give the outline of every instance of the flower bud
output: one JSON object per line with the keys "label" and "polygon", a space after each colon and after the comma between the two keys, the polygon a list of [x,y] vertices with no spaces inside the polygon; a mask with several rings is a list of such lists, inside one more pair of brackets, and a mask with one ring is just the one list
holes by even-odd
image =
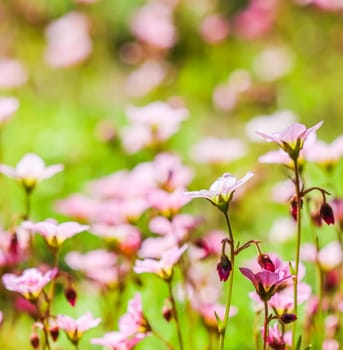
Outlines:
{"label": "flower bud", "polygon": [[217,265],[217,270],[219,277],[220,281],[224,281],[224,282],[228,279],[230,274],[232,270],[232,266],[230,261],[228,257],[224,254],[222,254],[220,258],[220,260]]}
{"label": "flower bud", "polygon": [[294,314],[288,313],[284,313],[279,317],[281,318],[279,318],[282,323],[287,324],[294,322],[296,319],[297,321],[297,316]]}
{"label": "flower bud", "polygon": [[163,316],[166,321],[168,322],[172,319],[173,315],[172,307],[171,302],[169,298],[167,298],[164,303],[164,305],[162,311]]}
{"label": "flower bud", "polygon": [[[291,214],[294,220],[297,221],[297,214],[298,208],[297,210],[298,202],[296,196],[293,196],[290,203],[291,207],[290,212],[291,210]],[[301,199],[300,204],[300,208],[302,208],[303,201]]]}
{"label": "flower bud", "polygon": [[262,268],[269,271],[274,272],[275,272],[275,266],[268,254],[261,253],[258,257],[258,263],[261,267]]}
{"label": "flower bud", "polygon": [[54,326],[50,328],[49,331],[51,337],[54,342],[56,342],[56,341],[58,338],[59,334],[59,330],[58,326]]}
{"label": "flower bud", "polygon": [[40,340],[38,334],[34,332],[34,333],[31,334],[30,338],[30,342],[32,346],[34,349],[38,349],[40,344]]}
{"label": "flower bud", "polygon": [[333,210],[331,206],[326,202],[325,202],[321,205],[320,212],[320,217],[325,221],[327,225],[334,224],[335,222]]}
{"label": "flower bud", "polygon": [[77,294],[75,289],[71,287],[68,287],[64,292],[66,298],[70,305],[73,307],[75,306],[77,297]]}

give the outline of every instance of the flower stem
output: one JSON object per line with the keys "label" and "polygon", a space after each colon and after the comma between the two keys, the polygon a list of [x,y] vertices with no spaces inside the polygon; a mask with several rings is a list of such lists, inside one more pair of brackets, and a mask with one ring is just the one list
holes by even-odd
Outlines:
{"label": "flower stem", "polygon": [[173,313],[176,324],[178,340],[179,342],[180,350],[184,350],[182,337],[180,323],[179,321],[177,309],[175,299],[173,295],[172,288],[171,279],[170,279],[168,280],[167,281],[169,293],[169,296],[171,301]]}
{"label": "flower stem", "polygon": [[152,332],[154,336],[163,342],[166,346],[168,350],[174,350],[173,346],[156,331],[157,330],[152,329]]}
{"label": "flower stem", "polygon": [[[297,226],[296,247],[295,271],[294,286],[294,312],[297,317],[298,309],[298,300],[297,296],[298,290],[298,279],[299,267],[300,257],[301,235],[301,207],[302,201],[301,197],[300,178],[298,162],[297,158],[294,159],[295,179],[295,190],[297,210],[296,211]],[[297,321],[293,322],[292,341],[292,348],[295,349],[296,343],[296,337]]]}
{"label": "flower stem", "polygon": [[266,301],[264,301],[264,324],[263,341],[263,350],[266,350],[267,343],[268,331],[268,321],[269,323],[268,314],[268,302]]}
{"label": "flower stem", "polygon": [[218,327],[219,339],[218,350],[223,350],[224,346],[225,334],[228,327],[228,322],[230,311],[232,295],[233,287],[234,276],[235,264],[235,253],[234,249],[235,245],[234,243],[233,234],[228,214],[225,210],[223,213],[224,213],[230,239],[230,243],[231,249],[230,254],[230,258],[232,269],[229,279],[228,293],[226,303],[226,307],[224,317],[222,324]]}

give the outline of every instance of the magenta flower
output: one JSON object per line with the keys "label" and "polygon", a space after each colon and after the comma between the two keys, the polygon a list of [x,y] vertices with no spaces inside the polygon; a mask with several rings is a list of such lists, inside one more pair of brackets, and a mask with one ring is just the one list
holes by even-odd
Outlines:
{"label": "magenta flower", "polygon": [[65,331],[66,335],[73,344],[77,344],[85,331],[95,327],[101,322],[101,318],[93,318],[91,312],[87,312],[87,313],[83,315],[76,320],[68,316],[59,314],[57,316],[56,323],[59,328]]}
{"label": "magenta flower", "polygon": [[271,134],[267,134],[260,132],[256,132],[261,136],[268,141],[277,143],[292,159],[298,158],[299,152],[303,147],[305,142],[309,135],[313,134],[316,130],[320,128],[323,123],[323,120],[318,123],[310,128],[306,128],[306,126],[298,123],[294,123],[284,130],[283,131]]}
{"label": "magenta flower", "polygon": [[163,256],[160,260],[150,259],[149,258],[142,260],[137,260],[133,269],[136,273],[142,273],[149,272],[154,273],[161,278],[165,280],[169,280],[172,276],[173,272],[173,267],[178,261],[181,256],[188,247],[188,245],[186,244],[180,248],[174,247],[165,252]]}
{"label": "magenta flower", "polygon": [[34,223],[27,221],[23,223],[23,227],[32,231],[32,232],[36,232],[42,235],[47,243],[50,247],[55,248],[60,247],[65,240],[72,237],[77,234],[84,231],[88,230],[89,226],[80,224],[76,222],[66,222],[59,224],[54,220],[48,218],[48,220],[36,223]]}
{"label": "magenta flower", "polygon": [[19,276],[14,274],[7,273],[2,276],[2,281],[6,289],[22,294],[25,298],[31,301],[36,300],[39,296],[42,290],[51,280],[55,278],[58,272],[57,268],[50,270],[44,274],[36,268],[29,268],[24,271],[22,275]]}
{"label": "magenta flower", "polygon": [[248,268],[241,267],[240,270],[242,274],[252,282],[261,300],[265,301],[269,301],[272,296],[279,291],[286,287],[288,280],[293,276],[289,275],[285,275],[282,271],[278,272],[274,272],[267,270],[265,270],[255,273]]}
{"label": "magenta flower", "polygon": [[279,326],[276,322],[273,327],[269,327],[267,341],[267,343],[271,349],[279,350],[283,350],[287,349],[286,345],[289,346],[291,345],[292,341],[291,333],[287,331],[284,335],[283,332],[279,330]]}
{"label": "magenta flower", "polygon": [[238,181],[235,177],[228,173],[225,173],[220,177],[211,185],[209,190],[202,190],[198,191],[186,192],[186,194],[192,198],[204,198],[208,200],[213,204],[222,210],[227,210],[228,205],[232,198],[235,191],[242,185],[250,179],[254,175],[252,172],[248,172],[244,177],[239,180]]}
{"label": "magenta flower", "polygon": [[0,164],[0,173],[5,175],[16,179],[25,186],[26,191],[32,191],[38,182],[47,179],[51,177],[57,173],[63,170],[63,165],[58,164],[50,166],[46,166],[43,160],[37,155],[32,153],[28,153],[19,161],[15,168],[6,165]]}

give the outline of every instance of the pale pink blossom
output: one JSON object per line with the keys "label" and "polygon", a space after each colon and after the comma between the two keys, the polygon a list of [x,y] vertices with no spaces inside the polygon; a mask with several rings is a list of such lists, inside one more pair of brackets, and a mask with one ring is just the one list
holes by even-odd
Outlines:
{"label": "pale pink blossom", "polygon": [[139,107],[129,106],[126,111],[129,121],[130,119],[131,124],[122,130],[122,142],[126,151],[130,153],[134,153],[145,147],[151,147],[161,143],[167,140],[178,131],[179,128],[182,121],[186,120],[188,116],[188,110],[184,108],[174,108],[166,103],[159,102],[155,102],[143,107]]}
{"label": "pale pink blossom", "polygon": [[210,186],[209,190],[205,190],[186,192],[186,194],[192,198],[203,198],[207,199],[215,205],[218,206],[227,205],[231,200],[235,191],[252,177],[255,175],[251,172],[248,172],[244,177],[238,180],[237,178],[228,173],[225,173],[220,177]]}
{"label": "pale pink blossom", "polygon": [[77,270],[82,272],[88,278],[102,285],[109,286],[113,286],[117,285],[118,281],[118,275],[117,256],[113,253],[102,249],[98,249],[83,254],[79,252],[75,251],[69,252],[65,257],[66,262],[73,270]]}
{"label": "pale pink blossom", "polygon": [[293,152],[298,152],[302,149],[307,138],[317,130],[320,128],[323,123],[323,120],[318,123],[310,128],[306,128],[305,124],[295,123],[292,124],[283,131],[270,134],[265,133],[257,131],[257,134],[261,136],[269,142],[273,142],[277,143],[280,147],[288,153]]}
{"label": "pale pink blossom", "polygon": [[178,248],[179,247],[174,247],[164,253],[164,254],[160,260],[150,259],[149,258],[142,260],[137,259],[133,269],[137,273],[153,273],[163,279],[167,280],[172,277],[174,265],[177,263],[181,256],[189,246],[185,243],[182,247]]}
{"label": "pale pink blossom", "polygon": [[90,55],[92,48],[92,43],[88,33],[89,27],[88,21],[84,14],[72,12],[50,23],[46,30],[46,35],[48,42],[45,55],[46,62],[53,67],[65,67],[77,64],[85,60]]}
{"label": "pale pink blossom", "polygon": [[285,46],[273,46],[265,49],[258,55],[255,58],[253,64],[253,68],[258,78],[263,81],[274,81],[283,77],[287,75],[292,69],[294,65],[294,54],[291,49]]}
{"label": "pale pink blossom", "polygon": [[144,239],[138,252],[138,257],[142,259],[146,258],[161,259],[165,253],[171,249],[176,247],[178,244],[176,238],[170,235],[165,236],[155,237],[149,237]]}
{"label": "pale pink blossom", "polygon": [[202,37],[204,41],[211,44],[215,44],[221,42],[227,38],[230,32],[230,25],[228,19],[219,14],[212,14],[205,17],[201,23],[200,32]]}
{"label": "pale pink blossom", "polygon": [[195,249],[199,252],[195,255],[198,256],[198,259],[203,259],[210,256],[214,256],[218,257],[220,255],[222,248],[222,240],[227,237],[227,233],[223,231],[219,230],[212,230],[203,235],[198,239],[195,242],[195,246],[193,250]]}
{"label": "pale pink blossom", "polygon": [[49,246],[55,248],[60,247],[65,240],[70,238],[77,234],[85,231],[89,229],[89,226],[80,224],[76,222],[66,222],[58,224],[55,220],[51,219],[46,220],[41,222],[34,223],[34,222],[27,221],[23,223],[23,227],[39,234],[42,235]]}
{"label": "pale pink blossom", "polygon": [[151,328],[143,313],[142,306],[141,295],[138,293],[136,293],[133,299],[130,300],[128,304],[128,309],[126,313],[120,318],[119,323],[119,331],[109,333],[105,334],[103,338],[95,338],[91,340],[92,344],[101,345],[111,347],[114,349],[128,350],[133,349],[135,345],[151,333]]}
{"label": "pale pink blossom", "polygon": [[325,339],[322,344],[322,350],[338,350],[342,347],[340,347],[340,343],[335,339]]}
{"label": "pale pink blossom", "polygon": [[38,182],[47,179],[51,177],[57,173],[63,170],[63,165],[58,164],[50,166],[46,166],[43,160],[37,155],[32,153],[28,153],[18,162],[15,168],[6,165],[0,164],[0,173],[5,175],[17,179],[21,183],[22,183],[27,190],[32,190]]}
{"label": "pale pink blossom", "polygon": [[125,90],[130,96],[139,97],[145,96],[158,87],[164,82],[168,74],[171,70],[170,64],[164,61],[158,60],[147,60],[139,66],[126,77],[124,88],[125,86]]}
{"label": "pale pink blossom", "polygon": [[162,215],[167,217],[171,217],[179,213],[180,209],[185,205],[191,200],[189,196],[185,194],[183,190],[177,190],[173,192],[168,192],[160,189],[156,189],[147,195],[147,201],[151,207],[155,209]]}
{"label": "pale pink blossom", "polygon": [[27,82],[28,76],[26,71],[22,64],[18,61],[13,59],[5,58],[0,58],[0,87],[7,89],[16,88],[21,86]]}
{"label": "pale pink blossom", "polygon": [[75,194],[65,199],[57,200],[55,203],[55,210],[59,213],[73,218],[79,221],[86,222],[90,220],[98,209],[98,200],[81,194]]}
{"label": "pale pink blossom", "polygon": [[0,126],[7,122],[13,115],[17,110],[19,107],[19,102],[16,98],[12,97],[0,97]]}
{"label": "pale pink blossom", "polygon": [[205,137],[196,144],[191,150],[191,155],[194,160],[199,163],[216,164],[227,163],[241,158],[247,153],[247,149],[246,145],[242,140],[238,139],[223,138],[213,137]]}
{"label": "pale pink blossom", "polygon": [[255,117],[249,121],[246,125],[246,132],[249,138],[254,141],[259,142],[263,141],[260,136],[256,134],[256,130],[264,130],[264,132],[268,134],[272,134],[278,132],[278,131],[287,127],[298,119],[297,115],[291,110],[279,110],[269,115],[260,115]]}
{"label": "pale pink blossom", "polygon": [[122,253],[128,256],[132,256],[136,253],[140,246],[141,242],[141,234],[139,230],[136,226],[128,224],[108,225],[99,223],[92,226],[92,232],[98,236],[102,237],[106,240],[110,242],[115,244],[116,248]]}
{"label": "pale pink blossom", "polygon": [[269,237],[270,242],[277,244],[285,243],[294,237],[296,233],[296,222],[292,219],[289,217],[282,217],[277,219],[273,222],[268,235]]}
{"label": "pale pink blossom", "polygon": [[87,312],[87,313],[83,315],[77,319],[74,319],[68,316],[61,314],[57,315],[56,322],[57,326],[61,329],[65,331],[66,334],[72,343],[77,344],[81,338],[84,333],[85,332],[90,329],[98,326],[101,321],[101,318],[94,318],[91,312]]}
{"label": "pale pink blossom", "polygon": [[44,274],[36,268],[31,268],[24,270],[22,274],[18,276],[18,275],[7,273],[2,276],[2,281],[6,289],[22,294],[26,299],[31,300],[36,300],[39,296],[44,287],[53,279],[54,279],[59,271],[55,268],[50,270]]}
{"label": "pale pink blossom", "polygon": [[137,38],[145,43],[160,49],[169,49],[175,44],[177,37],[176,26],[175,28],[173,17],[173,8],[167,2],[155,1],[150,1],[135,12],[131,20],[130,27],[132,32]]}

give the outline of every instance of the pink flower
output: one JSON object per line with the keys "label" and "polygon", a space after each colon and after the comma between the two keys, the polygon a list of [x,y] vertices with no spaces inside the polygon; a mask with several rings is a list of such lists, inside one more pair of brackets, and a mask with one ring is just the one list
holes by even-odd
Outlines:
{"label": "pink flower", "polygon": [[295,123],[291,125],[283,131],[271,134],[267,134],[260,132],[256,132],[261,136],[268,141],[277,143],[283,150],[289,154],[292,159],[297,158],[301,149],[303,148],[305,142],[309,135],[313,134],[316,130],[320,128],[324,121],[321,121],[309,129],[303,124]]}
{"label": "pink flower", "polygon": [[263,301],[269,301],[272,296],[276,293],[281,290],[287,285],[288,281],[292,276],[290,275],[285,275],[282,271],[274,272],[267,270],[263,270],[259,272],[255,273],[248,268],[241,267],[240,270],[242,274],[252,282],[258,294]]}
{"label": "pink flower", "polygon": [[159,102],[155,102],[143,107],[128,106],[127,113],[128,117],[131,122],[131,125],[125,128],[122,133],[122,139],[123,145],[127,152],[134,153],[145,147],[150,147],[163,142],[167,140],[178,131],[181,122],[188,118],[188,110],[184,108],[173,108],[166,103]]}
{"label": "pink flower", "polygon": [[143,314],[142,307],[141,296],[137,292],[133,299],[129,300],[127,313],[122,316],[119,321],[119,331],[109,333],[105,334],[103,338],[96,338],[91,340],[92,344],[107,346],[116,349],[129,350],[134,348],[134,346],[148,335],[150,334],[151,328],[148,322]]}
{"label": "pink flower", "polygon": [[160,49],[169,49],[175,44],[177,36],[176,29],[173,22],[173,8],[166,2],[150,1],[136,12],[131,21],[130,27],[135,36],[142,41],[150,45]]}
{"label": "pink flower", "polygon": [[41,181],[51,177],[57,173],[63,170],[63,165],[58,164],[50,166],[46,166],[43,160],[38,156],[36,154],[28,153],[19,161],[15,168],[6,165],[0,164],[0,173],[5,175],[17,179],[21,183],[22,183],[26,190],[30,191]]}
{"label": "pink flower", "polygon": [[68,316],[59,314],[57,315],[56,324],[60,329],[64,330],[70,340],[73,344],[77,344],[85,331],[95,327],[101,322],[101,318],[93,318],[91,312],[87,312],[87,313],[83,315],[77,319],[74,319]]}
{"label": "pink flower", "polygon": [[26,299],[34,301],[38,298],[42,290],[50,281],[56,277],[58,270],[55,268],[43,274],[36,268],[30,268],[23,271],[22,275],[18,276],[14,274],[7,273],[2,276],[2,281],[6,289],[22,294]]}
{"label": "pink flower", "polygon": [[143,273],[148,272],[153,273],[165,280],[169,280],[172,277],[174,265],[177,263],[181,256],[188,247],[188,245],[186,244],[180,248],[176,247],[171,248],[170,250],[166,251],[160,260],[150,259],[149,258],[142,260],[137,260],[133,269],[136,273]]}
{"label": "pink flower", "polygon": [[88,230],[89,226],[80,224],[76,222],[66,222],[59,224],[53,219],[46,219],[48,220],[36,223],[27,221],[23,223],[23,228],[29,229],[33,232],[36,232],[42,235],[49,246],[55,248],[60,247],[65,240],[72,237],[77,234],[84,231]]}
{"label": "pink flower", "polygon": [[243,141],[239,139],[236,139],[209,137],[204,138],[192,148],[191,152],[192,158],[199,163],[215,164],[219,164],[226,163],[239,159],[245,155],[247,151],[247,147]]}
{"label": "pink flower", "polygon": [[204,20],[202,21],[200,30],[203,40],[211,44],[215,44],[220,42],[226,39],[230,32],[230,25],[228,19],[219,14],[213,14],[204,18]]}
{"label": "pink flower", "polygon": [[71,66],[83,61],[90,55],[92,48],[92,43],[88,34],[88,23],[87,19],[82,13],[72,12],[60,18],[49,24],[46,31],[46,36],[48,41],[48,45],[46,50],[45,57],[48,64],[54,67],[62,67]]}
{"label": "pink flower", "polygon": [[10,119],[15,112],[16,112],[19,107],[19,102],[16,98],[12,97],[0,97],[0,126],[1,126]]}
{"label": "pink flower", "polygon": [[283,336],[283,334],[279,329],[278,323],[274,323],[273,327],[269,327],[267,340],[267,344],[269,345],[271,349],[280,350],[286,350],[286,345],[291,345],[292,341],[290,332],[286,332]]}
{"label": "pink flower", "polygon": [[209,190],[202,190],[198,191],[186,192],[186,194],[192,198],[203,198],[207,199],[216,206],[220,208],[220,210],[222,206],[224,210],[226,209],[233,196],[234,192],[242,185],[246,182],[254,175],[252,172],[248,172],[244,177],[239,180],[230,174],[229,173],[225,173],[220,177],[211,185]]}
{"label": "pink flower", "polygon": [[[83,254],[79,252],[75,251],[69,252],[65,257],[65,261],[72,269],[80,271],[86,275],[90,279],[100,284],[100,285],[113,286],[117,285],[118,279],[118,273],[117,258],[116,254],[107,251],[102,249],[98,249]],[[122,270],[123,264],[120,267]]]}
{"label": "pink flower", "polygon": [[0,88],[16,88],[22,85],[26,82],[28,78],[27,73],[23,66],[19,61],[12,59],[4,58],[0,58]]}

